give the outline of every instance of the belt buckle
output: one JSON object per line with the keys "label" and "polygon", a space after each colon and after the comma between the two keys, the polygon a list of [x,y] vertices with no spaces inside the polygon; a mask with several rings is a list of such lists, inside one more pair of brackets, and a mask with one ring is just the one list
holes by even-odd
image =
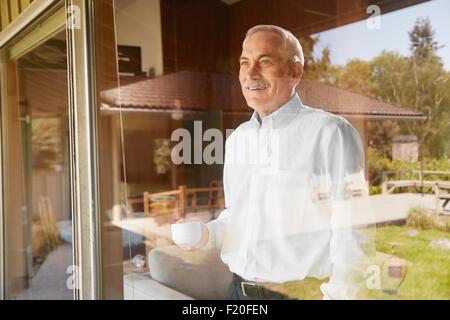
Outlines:
{"label": "belt buckle", "polygon": [[244,284],[250,285],[252,286],[256,286],[256,284],[255,283],[242,281],[240,284],[241,285],[241,289],[244,295],[244,296],[248,296],[245,290],[245,288]]}

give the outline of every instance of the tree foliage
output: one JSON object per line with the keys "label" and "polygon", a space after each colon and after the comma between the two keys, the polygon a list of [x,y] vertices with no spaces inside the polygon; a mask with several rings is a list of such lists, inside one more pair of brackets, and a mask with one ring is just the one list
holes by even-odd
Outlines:
{"label": "tree foliage", "polygon": [[314,45],[318,43],[319,37],[311,38],[307,43],[308,62],[305,74],[306,78],[324,81],[358,93],[374,97],[394,105],[406,107],[421,112],[426,115],[426,121],[374,121],[369,124],[371,134],[370,145],[378,150],[384,156],[390,156],[391,140],[394,135],[405,134],[417,136],[422,156],[439,158],[445,155],[450,155],[450,93],[450,72],[445,70],[441,59],[437,53],[441,47],[434,38],[434,33],[429,19],[417,19],[412,29],[408,34],[410,42],[410,56],[403,56],[395,52],[384,51],[369,61],[353,59],[343,66],[333,66],[330,57],[330,49],[327,47],[323,49],[321,58],[314,58],[312,54]]}

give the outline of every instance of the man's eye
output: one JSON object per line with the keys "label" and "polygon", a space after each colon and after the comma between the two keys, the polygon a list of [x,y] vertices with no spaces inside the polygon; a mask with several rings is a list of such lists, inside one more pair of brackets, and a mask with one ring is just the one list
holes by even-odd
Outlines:
{"label": "man's eye", "polygon": [[246,65],[249,63],[246,61],[241,61],[240,64],[242,66]]}
{"label": "man's eye", "polygon": [[265,65],[270,64],[270,61],[266,60],[262,60],[260,63],[260,64]]}

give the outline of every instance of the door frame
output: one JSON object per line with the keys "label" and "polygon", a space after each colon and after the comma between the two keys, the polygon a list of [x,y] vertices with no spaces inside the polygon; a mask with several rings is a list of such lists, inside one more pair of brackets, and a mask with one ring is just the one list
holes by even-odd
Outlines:
{"label": "door frame", "polygon": [[[2,63],[6,58],[5,46],[27,33],[36,25],[46,21],[50,13],[64,7],[66,24],[71,17],[68,13],[75,7],[79,9],[81,28],[66,28],[67,48],[69,136],[70,203],[72,214],[72,233],[74,266],[72,275],[75,283],[74,299],[101,299],[101,259],[99,193],[98,183],[97,130],[96,113],[97,107],[95,83],[93,24],[93,0],[43,0],[33,2],[27,9],[0,34],[0,106],[6,106],[6,82],[5,71]],[[6,299],[6,281],[5,267],[4,214],[3,207],[4,203],[3,188],[3,128],[0,122],[0,200],[0,299]]]}
{"label": "door frame", "polygon": [[73,173],[71,183],[72,195],[71,199],[74,221],[73,225],[74,243],[74,255],[79,286],[76,299],[102,299],[102,285],[100,217],[98,175],[98,166],[97,99],[95,81],[94,38],[94,0],[65,0],[66,12],[70,12],[74,8],[78,8],[80,28],[67,28],[69,81],[69,93],[70,161]]}
{"label": "door frame", "polygon": [[5,58],[3,53],[0,49],[0,170],[0,235],[0,301],[5,299],[6,292],[5,282],[6,284],[5,271],[5,262],[4,258],[5,254],[4,231],[4,221],[3,180],[3,119],[2,106],[5,105],[6,99],[6,82],[3,62]]}

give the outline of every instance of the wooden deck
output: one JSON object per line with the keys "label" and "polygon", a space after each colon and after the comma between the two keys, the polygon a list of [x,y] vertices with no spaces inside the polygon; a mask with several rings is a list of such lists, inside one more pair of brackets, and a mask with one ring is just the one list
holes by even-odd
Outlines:
{"label": "wooden deck", "polygon": [[410,208],[416,206],[422,207],[431,211],[435,209],[435,196],[431,194],[424,195],[413,193],[402,193],[400,194],[386,194],[374,195],[369,197],[370,204],[374,217],[376,223],[381,223],[398,221],[406,219]]}

